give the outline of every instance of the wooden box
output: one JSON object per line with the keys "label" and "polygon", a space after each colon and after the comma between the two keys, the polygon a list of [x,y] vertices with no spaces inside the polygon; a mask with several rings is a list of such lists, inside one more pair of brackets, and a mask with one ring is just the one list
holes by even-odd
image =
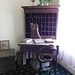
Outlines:
{"label": "wooden box", "polygon": [[15,49],[10,49],[6,50],[0,50],[0,73],[3,73],[12,71],[16,70],[15,55]]}

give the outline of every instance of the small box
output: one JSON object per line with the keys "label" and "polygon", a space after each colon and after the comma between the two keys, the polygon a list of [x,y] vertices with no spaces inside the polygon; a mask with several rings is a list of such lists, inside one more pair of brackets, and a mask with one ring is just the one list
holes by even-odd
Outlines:
{"label": "small box", "polygon": [[0,40],[0,50],[5,50],[9,49],[9,40]]}

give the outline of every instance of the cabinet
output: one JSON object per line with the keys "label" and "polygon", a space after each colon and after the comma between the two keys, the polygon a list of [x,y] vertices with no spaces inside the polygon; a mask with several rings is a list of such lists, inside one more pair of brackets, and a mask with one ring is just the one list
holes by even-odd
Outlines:
{"label": "cabinet", "polygon": [[15,50],[13,49],[10,49],[6,50],[0,50],[0,73],[4,72],[13,71],[11,70],[16,70],[15,57]]}
{"label": "cabinet", "polygon": [[39,32],[42,38],[51,38],[56,39],[57,25],[58,10],[58,8],[60,6],[54,5],[56,6],[51,5],[49,6],[22,6],[23,10],[24,8],[25,20],[25,37],[27,38],[31,38],[31,23],[35,24],[36,22],[39,26]]}

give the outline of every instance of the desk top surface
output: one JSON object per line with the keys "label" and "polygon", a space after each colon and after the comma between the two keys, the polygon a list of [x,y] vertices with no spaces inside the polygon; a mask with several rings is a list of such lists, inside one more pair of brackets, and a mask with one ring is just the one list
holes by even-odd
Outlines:
{"label": "desk top surface", "polygon": [[49,43],[20,43],[17,45],[53,45],[55,44]]}
{"label": "desk top surface", "polygon": [[[52,49],[57,50],[57,46],[56,48],[57,45],[54,43],[45,43],[44,41],[37,39],[34,43],[33,39],[28,42],[22,42],[18,44],[20,46],[21,50],[24,50],[25,48],[25,51],[29,51],[30,50],[31,52],[31,49],[35,50],[35,51],[41,49],[39,48],[45,47],[48,49],[48,48]],[[25,41],[25,40],[24,39],[24,41]],[[47,46],[48,47],[46,47],[46,46]],[[33,48],[34,48],[35,49],[33,49]]]}
{"label": "desk top surface", "polygon": [[17,45],[54,45],[53,41],[54,42],[55,41],[51,39],[50,40],[49,38],[50,42],[45,42],[45,39],[31,39],[28,38],[24,39],[21,41],[22,42]]}

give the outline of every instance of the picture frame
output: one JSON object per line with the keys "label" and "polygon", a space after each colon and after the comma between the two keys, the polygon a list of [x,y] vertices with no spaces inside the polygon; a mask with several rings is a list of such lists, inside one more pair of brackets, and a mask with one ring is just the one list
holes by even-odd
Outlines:
{"label": "picture frame", "polygon": [[9,40],[0,40],[0,50],[5,50],[9,49]]}

